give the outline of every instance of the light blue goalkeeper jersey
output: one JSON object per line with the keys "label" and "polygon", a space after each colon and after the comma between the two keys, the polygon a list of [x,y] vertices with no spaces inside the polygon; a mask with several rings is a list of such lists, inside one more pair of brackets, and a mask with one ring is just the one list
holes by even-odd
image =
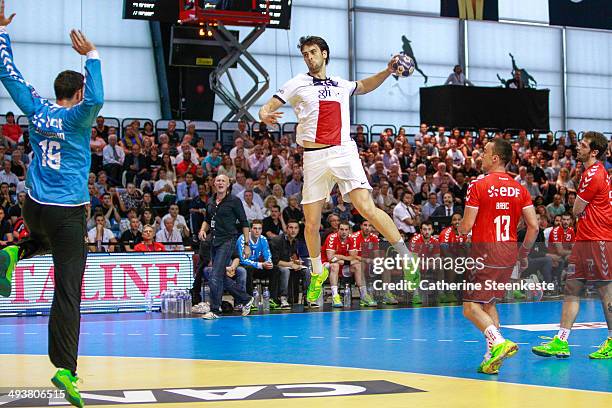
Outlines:
{"label": "light blue goalkeeper jersey", "polygon": [[[40,203],[63,206],[77,206],[86,204],[90,201],[87,182],[91,159],[89,146],[92,124],[102,107],[104,96],[101,71],[101,64],[96,51],[89,55],[85,65],[85,82],[84,101],[70,108],[65,108],[40,97],[32,86],[24,79],[14,63],[10,39],[5,27],[0,27],[0,80],[16,104],[29,119],[29,135],[34,157],[28,169],[26,181],[26,188],[31,198]],[[40,65],[44,70],[44,62],[40,60]]]}

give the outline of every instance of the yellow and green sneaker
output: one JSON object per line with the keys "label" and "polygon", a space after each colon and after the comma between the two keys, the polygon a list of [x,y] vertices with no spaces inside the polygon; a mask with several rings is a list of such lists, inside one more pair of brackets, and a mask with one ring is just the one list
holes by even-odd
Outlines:
{"label": "yellow and green sneaker", "polygon": [[491,350],[491,357],[487,360],[482,362],[478,370],[480,372],[491,375],[498,374],[499,370],[502,364],[504,359],[511,357],[517,353],[518,349],[518,345],[508,339],[503,342],[495,346]]}
{"label": "yellow and green sneaker", "polygon": [[307,290],[307,301],[315,303],[320,296],[321,296],[322,288],[323,283],[326,281],[329,275],[329,270],[324,266],[321,274],[311,274],[311,278],[310,283]]}
{"label": "yellow and green sneaker", "polygon": [[332,307],[335,308],[341,308],[344,306],[342,302],[342,300],[339,294],[335,294],[337,295],[332,296]]}
{"label": "yellow and green sneaker", "polygon": [[363,307],[377,307],[378,304],[377,303],[372,296],[368,293],[366,293],[366,295],[361,299],[360,300],[360,306]]}
{"label": "yellow and green sneaker", "polygon": [[589,358],[592,359],[608,359],[612,358],[612,338],[608,337],[599,347],[596,351],[590,354],[589,353]]}
{"label": "yellow and green sneaker", "polygon": [[540,337],[551,341],[541,343],[541,345],[532,347],[532,351],[535,355],[546,357],[550,357],[554,356],[558,358],[566,358],[570,357],[570,351],[569,347],[568,342],[560,339],[556,336],[553,338],[542,336]]}
{"label": "yellow and green sneaker", "polygon": [[12,274],[19,259],[19,248],[16,246],[8,246],[0,251],[0,296],[9,297],[12,290]]}
{"label": "yellow and green sneaker", "polygon": [[59,389],[65,392],[65,399],[71,404],[76,407],[80,408],[84,407],[84,403],[79,391],[77,387],[78,377],[72,375],[70,370],[60,368],[55,375],[51,380],[54,385]]}

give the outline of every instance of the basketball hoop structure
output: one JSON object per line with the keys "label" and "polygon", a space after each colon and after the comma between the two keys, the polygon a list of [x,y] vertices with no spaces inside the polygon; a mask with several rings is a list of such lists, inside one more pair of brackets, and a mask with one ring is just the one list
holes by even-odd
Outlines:
{"label": "basketball hoop structure", "polygon": [[[190,0],[181,0],[180,5],[181,9],[179,23],[186,25],[200,26],[212,32],[213,36],[225,50],[228,54],[219,63],[215,70],[210,74],[210,85],[214,93],[219,96],[231,110],[222,121],[246,119],[250,121],[257,121],[248,111],[256,101],[268,90],[270,81],[269,74],[259,62],[248,52],[248,48],[261,36],[270,22],[269,7],[269,1],[266,1],[266,12],[256,12],[220,10],[207,10],[195,5],[193,9],[186,11],[184,5]],[[239,65],[253,81],[253,85],[245,94],[241,95],[229,70],[235,64]],[[225,26],[245,26],[253,28],[245,38],[240,42]],[[226,76],[231,89],[221,80]],[[253,5],[258,3],[254,0]]]}

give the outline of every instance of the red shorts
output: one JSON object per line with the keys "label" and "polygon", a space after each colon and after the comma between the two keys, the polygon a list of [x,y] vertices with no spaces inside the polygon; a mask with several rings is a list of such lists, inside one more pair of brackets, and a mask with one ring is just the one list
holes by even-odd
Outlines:
{"label": "red shorts", "polygon": [[579,279],[591,281],[612,281],[612,248],[612,241],[576,241],[573,247],[572,252],[568,262],[575,265],[575,271],[569,270],[567,279]]}
{"label": "red shorts", "polygon": [[474,269],[466,274],[467,282],[471,284],[480,284],[480,290],[473,289],[465,290],[463,292],[463,301],[482,303],[489,303],[497,299],[503,299],[505,293],[505,289],[499,289],[487,288],[486,283],[491,283],[502,284],[509,283],[514,267],[490,267],[486,266],[482,269]]}

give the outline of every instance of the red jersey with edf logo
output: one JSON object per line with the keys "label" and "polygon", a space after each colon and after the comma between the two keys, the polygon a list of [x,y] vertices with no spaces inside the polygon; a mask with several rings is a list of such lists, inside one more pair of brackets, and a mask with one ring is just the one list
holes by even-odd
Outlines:
{"label": "red jersey with edf logo", "polygon": [[549,252],[553,253],[557,252],[554,244],[559,243],[563,244],[563,248],[568,250],[571,249],[571,245],[575,240],[575,233],[573,227],[568,227],[568,230],[563,230],[562,226],[557,226],[552,229],[549,236],[548,246]]}
{"label": "red jersey with edf logo", "polygon": [[583,172],[581,180],[576,195],[587,203],[584,213],[578,218],[576,236],[576,241],[612,241],[612,201],[610,185],[610,179],[604,165],[600,162],[596,162]]}
{"label": "red jersey with edf logo", "polygon": [[517,242],[517,227],[521,217],[523,209],[533,205],[530,195],[526,188],[505,173],[497,172],[480,177],[471,182],[467,190],[466,207],[474,208],[478,210],[475,222],[472,228],[472,243],[478,243],[513,242]]}
{"label": "red jersey with edf logo", "polygon": [[364,237],[361,231],[359,231],[349,236],[349,250],[356,250],[358,256],[362,256],[362,250],[365,250],[366,253],[372,250],[377,250],[379,247],[379,238],[374,234],[369,234],[368,236]]}
{"label": "red jersey with edf logo", "polygon": [[322,248],[322,252],[321,257],[322,263],[330,262],[327,258],[327,250],[334,250],[336,255],[349,256],[350,235],[344,242],[340,240],[339,231],[328,235]]}
{"label": "red jersey with edf logo", "polygon": [[422,234],[418,233],[411,238],[409,245],[409,250],[412,252],[422,256],[431,256],[439,254],[439,241],[438,237],[434,236],[431,237],[427,243]]}

